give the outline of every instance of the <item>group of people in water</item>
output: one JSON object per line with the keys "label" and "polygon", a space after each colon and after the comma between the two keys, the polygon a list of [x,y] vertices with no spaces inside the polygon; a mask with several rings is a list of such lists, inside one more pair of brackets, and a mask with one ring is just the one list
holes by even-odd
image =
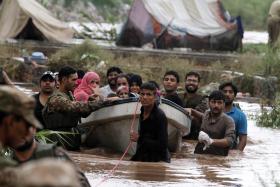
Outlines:
{"label": "group of people in water", "polygon": [[[237,87],[231,82],[225,82],[220,85],[219,90],[215,90],[208,96],[200,95],[198,91],[201,77],[198,72],[193,71],[186,73],[184,81],[185,92],[180,95],[177,91],[180,81],[177,71],[167,71],[162,78],[163,89],[154,81],[142,82],[141,76],[136,74],[126,74],[118,67],[112,67],[107,70],[107,85],[100,87],[101,81],[97,72],[87,72],[78,78],[78,72],[74,68],[67,66],[60,69],[57,76],[50,71],[44,72],[39,81],[40,92],[30,98],[12,86],[0,86],[0,118],[0,142],[3,147],[10,147],[14,152],[11,161],[0,161],[0,165],[6,166],[10,164],[21,163],[31,160],[48,157],[63,158],[71,161],[66,152],[56,145],[46,145],[36,142],[34,137],[36,130],[47,129],[65,133],[59,134],[52,134],[47,138],[68,150],[79,150],[82,142],[83,129],[78,127],[82,117],[86,117],[92,112],[116,100],[132,97],[139,98],[142,106],[139,122],[139,131],[130,133],[130,140],[137,143],[137,150],[130,160],[148,162],[171,161],[168,145],[168,123],[166,115],[158,106],[162,97],[171,101],[184,108],[186,113],[191,119],[191,129],[189,134],[182,138],[199,140],[193,153],[202,154],[210,154],[227,156],[230,149],[244,150],[247,140],[247,122],[245,114],[233,102],[237,93]],[[89,186],[87,179],[79,169],[75,169],[82,186]],[[22,131],[17,127],[13,127],[13,123],[21,127]]]}

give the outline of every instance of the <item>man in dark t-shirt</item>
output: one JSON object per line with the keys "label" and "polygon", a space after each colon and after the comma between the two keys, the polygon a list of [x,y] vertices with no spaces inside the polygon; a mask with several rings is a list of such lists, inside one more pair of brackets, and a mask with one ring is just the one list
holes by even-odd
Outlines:
{"label": "man in dark t-shirt", "polygon": [[156,93],[156,88],[154,84],[149,82],[141,85],[140,90],[140,100],[142,105],[139,123],[140,125],[138,132],[131,132],[130,136],[130,140],[137,143],[137,148],[136,152],[131,159],[132,161],[153,162],[158,162],[162,161],[166,162],[170,162],[170,154],[168,150],[168,132],[167,128],[168,125],[166,116],[164,112],[157,106],[156,101],[157,98]]}
{"label": "man in dark t-shirt", "polygon": [[169,100],[173,102],[182,107],[183,107],[183,103],[181,99],[180,98],[177,93],[177,89],[179,84],[179,76],[177,72],[171,70],[166,72],[163,78],[163,84],[165,93],[163,94],[164,98]]}
{"label": "man in dark t-shirt", "polygon": [[[199,73],[194,71],[191,71],[186,74],[185,79],[185,91],[182,101],[183,99],[184,108],[191,108],[203,113],[209,108],[208,105],[208,98],[197,93],[199,86],[200,81],[200,77]],[[191,130],[190,134],[184,137],[184,138],[189,139],[197,139],[200,128],[201,123],[200,120],[196,119],[197,118],[192,118]]]}
{"label": "man in dark t-shirt", "polygon": [[42,115],[42,111],[50,95],[52,95],[55,90],[56,83],[54,74],[50,71],[45,71],[47,72],[44,72],[40,79],[40,92],[32,96],[35,98],[36,104],[34,113],[36,117],[41,123],[45,128],[45,124]]}

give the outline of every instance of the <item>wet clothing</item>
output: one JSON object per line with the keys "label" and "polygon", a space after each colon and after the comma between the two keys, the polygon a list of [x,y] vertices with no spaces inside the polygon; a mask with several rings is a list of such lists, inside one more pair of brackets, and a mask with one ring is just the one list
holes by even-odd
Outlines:
{"label": "wet clothing", "polygon": [[173,102],[182,107],[183,107],[183,103],[181,99],[177,93],[172,93],[174,94],[166,94],[166,96],[164,98],[169,100]]}
{"label": "wet clothing", "polygon": [[45,123],[43,119],[42,112],[42,111],[44,107],[41,103],[39,97],[40,93],[38,93],[32,96],[34,97],[36,103],[34,113],[35,116],[38,120],[43,126],[44,129],[45,127]]}
{"label": "wet clothing", "polygon": [[247,135],[247,121],[246,116],[241,110],[236,107],[232,107],[232,110],[226,113],[229,116],[234,120],[235,126],[236,137],[233,148],[234,147],[235,148],[238,144],[239,138],[238,140],[239,135]]}
{"label": "wet clothing", "polygon": [[17,166],[19,164],[14,160],[13,160],[5,155],[5,151],[2,147],[1,142],[0,144],[0,186],[7,187],[13,187],[15,186],[14,181],[15,183],[15,173],[12,168],[13,167]]}
{"label": "wet clothing", "polygon": [[191,108],[203,113],[209,108],[208,104],[208,100],[206,96],[198,95],[200,94],[195,94],[193,97],[189,97],[187,93],[185,93],[183,99],[184,108]]}
{"label": "wet clothing", "polygon": [[1,170],[7,167],[13,167],[17,165],[17,161],[16,163],[15,161],[5,157],[1,155],[0,156],[0,170]]}
{"label": "wet clothing", "polygon": [[63,142],[62,146],[68,150],[75,150],[79,149],[81,141],[81,136],[79,130],[77,126],[81,119],[81,117],[86,117],[93,111],[100,108],[103,102],[102,101],[94,102],[96,101],[82,102],[75,101],[73,96],[71,94],[67,94],[57,91],[51,96],[49,98],[43,110],[43,116],[45,123],[45,128],[47,129],[59,131],[69,132],[70,134],[60,135],[64,138],[53,134],[50,138],[55,141],[60,140]]}
{"label": "wet clothing", "polygon": [[210,112],[209,110],[205,112],[205,113],[202,120],[201,131],[203,131],[208,134],[210,138],[215,139],[221,139],[226,138],[229,144],[229,147],[225,148],[218,147],[213,145],[211,145],[205,150],[203,150],[204,144],[199,142],[198,143],[195,148],[195,149],[194,153],[203,154],[212,154],[216,155],[227,156],[229,150],[231,146],[232,148],[235,138],[235,127],[233,119],[224,113],[221,113],[219,117],[216,118],[212,117]]}
{"label": "wet clothing", "polygon": [[271,47],[276,47],[280,44],[278,40],[279,40],[280,28],[280,0],[275,0],[271,5],[268,16],[267,23],[267,27],[269,36],[269,40],[268,42]]}
{"label": "wet clothing", "polygon": [[12,167],[17,165],[17,162],[16,161],[11,159],[8,157],[4,155],[4,151],[5,151],[2,147],[0,143],[0,170],[1,170],[7,167]]}
{"label": "wet clothing", "polygon": [[135,155],[130,159],[134,161],[153,162],[160,162],[158,161],[170,162],[170,154],[168,150],[168,144],[167,119],[163,111],[155,104],[152,110],[150,115],[147,119],[143,119],[144,110],[142,106],[141,113],[139,123],[140,124],[139,131],[139,137],[137,143],[137,149]]}
{"label": "wet clothing", "polygon": [[20,164],[23,163],[30,161],[35,160],[46,158],[55,158],[63,160],[68,161],[73,164],[77,173],[80,183],[82,187],[90,187],[90,185],[86,177],[82,171],[78,168],[72,160],[63,149],[52,144],[43,144],[37,143],[37,146],[31,157],[27,160],[23,162],[22,162],[15,156],[14,155],[14,159],[18,161]]}
{"label": "wet clothing", "polygon": [[[184,108],[191,108],[203,113],[209,108],[208,103],[208,98],[205,96],[201,96],[203,95],[196,94],[192,97],[189,97],[187,93],[185,93],[183,99]],[[190,139],[197,140],[198,136],[200,130],[201,122],[199,119],[193,118],[191,122],[191,127],[190,134],[184,137],[186,139]]]}

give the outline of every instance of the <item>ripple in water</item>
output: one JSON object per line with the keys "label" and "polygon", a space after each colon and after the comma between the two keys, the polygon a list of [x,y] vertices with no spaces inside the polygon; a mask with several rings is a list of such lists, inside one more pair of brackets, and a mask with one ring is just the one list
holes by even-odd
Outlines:
{"label": "ripple in water", "polygon": [[[280,162],[279,158],[280,152],[280,130],[258,127],[254,119],[248,119],[248,140],[247,145],[243,153],[233,151],[226,157],[222,157],[207,155],[195,155],[193,152],[196,142],[194,141],[183,141],[182,147],[182,151],[172,155],[172,161],[170,164],[161,162],[159,163],[153,163],[133,162],[129,161],[130,157],[126,156],[116,171],[112,176],[108,176],[112,168],[118,163],[118,159],[121,157],[121,153],[116,153],[110,150],[100,148],[88,149],[81,152],[71,152],[70,154],[79,165],[85,172],[92,186],[139,186],[172,186],[170,187],[190,186],[280,186]],[[239,104],[244,112],[248,115],[257,116],[260,112],[260,105],[252,103],[240,102]],[[23,91],[30,95],[34,93],[31,89],[26,89],[19,87]],[[106,177],[108,177],[102,184],[99,183]]]}

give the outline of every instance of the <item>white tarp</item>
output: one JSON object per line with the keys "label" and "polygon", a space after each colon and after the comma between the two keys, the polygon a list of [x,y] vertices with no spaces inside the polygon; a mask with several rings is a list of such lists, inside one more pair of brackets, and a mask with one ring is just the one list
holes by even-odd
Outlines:
{"label": "white tarp", "polygon": [[226,31],[227,29],[219,23],[218,13],[216,13],[217,9],[217,0],[143,0],[145,7],[150,14],[158,21],[165,26],[169,25],[171,28],[200,37],[220,34]]}
{"label": "white tarp", "polygon": [[34,0],[3,0],[0,11],[0,38],[2,39],[13,38],[17,36],[22,30],[26,25],[29,19],[32,19],[33,24],[38,28],[49,41],[68,43],[72,39],[74,32],[68,25],[52,17],[50,12],[44,8],[44,7]]}

